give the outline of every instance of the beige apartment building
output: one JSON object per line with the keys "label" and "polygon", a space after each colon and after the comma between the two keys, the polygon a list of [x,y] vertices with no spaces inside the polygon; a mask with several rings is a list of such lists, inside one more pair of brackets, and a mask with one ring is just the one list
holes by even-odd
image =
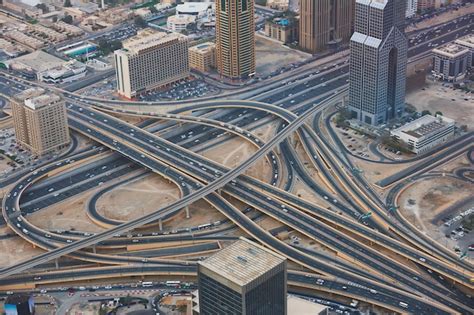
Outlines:
{"label": "beige apartment building", "polygon": [[215,44],[210,42],[205,42],[207,43],[200,44],[189,48],[189,60],[190,68],[203,72],[208,72],[211,68],[215,68],[216,64],[215,59]]}
{"label": "beige apartment building", "polygon": [[54,151],[64,147],[70,142],[70,138],[65,105],[64,101],[59,95],[51,93],[46,93],[42,88],[30,88],[14,96],[11,105],[16,137],[17,142],[36,155],[43,155]]}
{"label": "beige apartment building", "polygon": [[122,49],[118,50],[114,52],[118,93],[123,96],[130,99],[143,92],[157,88],[165,85],[170,84],[185,78],[189,75],[188,40],[186,36],[177,33],[169,34],[162,32],[156,32],[149,30],[144,30],[134,37],[124,42]]}
{"label": "beige apartment building", "polygon": [[247,78],[255,73],[255,33],[254,10],[254,0],[222,0],[216,2],[216,64],[218,71],[222,76],[235,79]]}
{"label": "beige apartment building", "polygon": [[270,20],[265,21],[265,35],[280,42],[285,43],[290,43],[296,41],[298,38],[298,20],[294,18],[290,17],[280,17]]}
{"label": "beige apartment building", "polygon": [[348,43],[352,35],[355,4],[355,0],[300,0],[300,7],[299,36],[299,44],[302,49],[309,52],[314,53],[322,51],[333,45],[337,45],[343,43]]}

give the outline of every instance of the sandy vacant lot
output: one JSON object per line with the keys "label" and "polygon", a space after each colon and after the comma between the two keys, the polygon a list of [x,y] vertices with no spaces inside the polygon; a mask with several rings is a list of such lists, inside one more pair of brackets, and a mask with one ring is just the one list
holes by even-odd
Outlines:
{"label": "sandy vacant lot", "polygon": [[152,174],[133,182],[117,187],[103,195],[97,202],[97,207],[99,214],[108,218],[116,220],[125,221],[132,220],[153,212],[177,200],[180,196],[180,192],[175,184],[156,174]]}
{"label": "sandy vacant lot", "polygon": [[437,178],[425,179],[415,183],[405,190],[400,196],[398,203],[404,217],[411,222],[421,230],[425,232],[440,243],[445,244],[447,240],[440,228],[432,223],[432,219],[439,213],[450,206],[466,198],[471,196],[474,189],[474,185],[462,181],[451,177],[439,177]]}
{"label": "sandy vacant lot", "polygon": [[19,237],[11,238],[0,240],[0,252],[2,253],[0,256],[0,266],[4,267],[13,265],[18,262],[24,260],[29,259],[44,252],[40,249],[35,249],[26,241]]}
{"label": "sandy vacant lot", "polygon": [[[474,117],[474,97],[468,95],[464,92],[459,90],[453,90],[448,87],[443,87],[441,82],[432,82],[427,80],[425,87],[426,90],[418,89],[408,94],[407,93],[406,102],[416,107],[418,111],[426,110],[430,110],[433,114],[437,111],[441,111],[446,116],[453,119],[458,123],[467,125],[470,129],[474,128],[474,120],[471,118]],[[465,100],[466,97],[469,100]]]}
{"label": "sandy vacant lot", "polygon": [[274,41],[262,36],[256,36],[256,71],[261,75],[266,75],[280,68],[285,65],[292,63],[303,61],[312,56],[306,53],[285,47],[281,43]]}

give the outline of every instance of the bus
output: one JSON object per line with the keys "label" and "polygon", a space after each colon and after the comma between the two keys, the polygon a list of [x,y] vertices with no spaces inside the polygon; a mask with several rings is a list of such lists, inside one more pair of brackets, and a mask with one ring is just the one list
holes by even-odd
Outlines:
{"label": "bus", "polygon": [[166,286],[175,287],[179,287],[181,282],[179,281],[166,281]]}
{"label": "bus", "polygon": [[73,48],[81,45],[84,44],[84,41],[78,41],[80,42],[76,42],[71,44],[66,45],[56,49],[57,52],[65,51],[65,50]]}
{"label": "bus", "polygon": [[153,286],[153,282],[143,282],[141,283],[142,287],[149,287]]}

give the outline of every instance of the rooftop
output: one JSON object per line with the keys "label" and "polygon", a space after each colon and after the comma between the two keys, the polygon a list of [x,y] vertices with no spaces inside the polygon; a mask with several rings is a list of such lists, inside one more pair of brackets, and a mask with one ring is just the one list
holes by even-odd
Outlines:
{"label": "rooftop", "polygon": [[45,90],[42,88],[36,87],[32,87],[34,88],[29,88],[13,96],[16,100],[21,101],[23,101],[27,99],[41,95],[45,93]]}
{"label": "rooftop", "polygon": [[171,41],[180,40],[178,41],[187,40],[186,36],[176,33],[169,34],[164,32],[156,32],[150,29],[145,29],[137,34],[137,35],[123,42],[123,49],[119,50],[120,51],[131,54],[139,53],[144,50],[167,43]]}
{"label": "rooftop", "polygon": [[455,43],[463,46],[471,48],[471,49],[474,48],[474,34],[470,34],[456,40]]}
{"label": "rooftop", "polygon": [[190,47],[189,49],[193,51],[199,51],[204,52],[209,50],[215,47],[215,44],[212,42],[207,42],[194,46]]}
{"label": "rooftop", "polygon": [[202,266],[218,274],[240,286],[243,286],[258,278],[274,267],[284,263],[285,258],[263,247],[244,238],[241,239],[199,263]]}
{"label": "rooftop", "polygon": [[442,55],[454,58],[460,56],[464,54],[469,53],[468,49],[460,45],[456,44],[447,44],[447,45],[437,48],[433,49],[433,53]]}
{"label": "rooftop", "polygon": [[51,93],[47,93],[31,98],[25,100],[24,105],[34,110],[42,108],[58,101],[61,99],[59,95]]}
{"label": "rooftop", "polygon": [[205,11],[210,8],[212,7],[212,2],[185,2],[185,3],[177,5],[176,10],[179,14],[194,14]]}
{"label": "rooftop", "polygon": [[18,57],[9,61],[9,63],[20,63],[27,67],[32,69],[37,72],[42,72],[62,65],[66,62],[64,60],[52,55],[40,50],[35,51],[29,54]]}
{"label": "rooftop", "polygon": [[450,124],[455,122],[451,119],[439,115],[436,117],[429,115],[425,115],[415,120],[410,123],[400,127],[392,131],[392,133],[404,133],[411,136],[416,138],[420,138],[427,135],[432,133]]}

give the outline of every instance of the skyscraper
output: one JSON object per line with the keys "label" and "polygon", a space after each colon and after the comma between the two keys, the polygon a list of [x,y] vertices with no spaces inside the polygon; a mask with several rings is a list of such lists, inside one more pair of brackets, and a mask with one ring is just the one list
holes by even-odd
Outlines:
{"label": "skyscraper", "polygon": [[223,76],[234,79],[245,78],[255,72],[255,36],[254,13],[254,0],[216,0],[216,65],[219,73]]}
{"label": "skyscraper", "polygon": [[404,33],[404,25],[406,0],[356,0],[355,31],[351,39],[349,107],[352,117],[371,125],[378,125],[383,123],[388,119],[399,117],[403,114],[405,102],[405,91],[407,56],[407,39]]}
{"label": "skyscraper", "polygon": [[40,155],[52,152],[66,146],[70,141],[66,110],[64,101],[59,95],[51,93],[46,93],[42,88],[32,88],[24,91],[14,96],[11,104],[17,142],[31,151],[35,154]]}
{"label": "skyscraper", "polygon": [[330,45],[349,41],[352,33],[352,29],[354,12],[354,0],[300,0],[299,46],[304,50],[313,53],[324,50]]}
{"label": "skyscraper", "polygon": [[405,0],[407,1],[406,12],[406,17],[409,18],[410,18],[416,15],[418,8],[418,0]]}
{"label": "skyscraper", "polygon": [[287,314],[286,262],[285,258],[259,245],[245,239],[241,239],[198,264],[199,314],[237,314],[248,315],[252,314],[267,315],[283,315]]}

